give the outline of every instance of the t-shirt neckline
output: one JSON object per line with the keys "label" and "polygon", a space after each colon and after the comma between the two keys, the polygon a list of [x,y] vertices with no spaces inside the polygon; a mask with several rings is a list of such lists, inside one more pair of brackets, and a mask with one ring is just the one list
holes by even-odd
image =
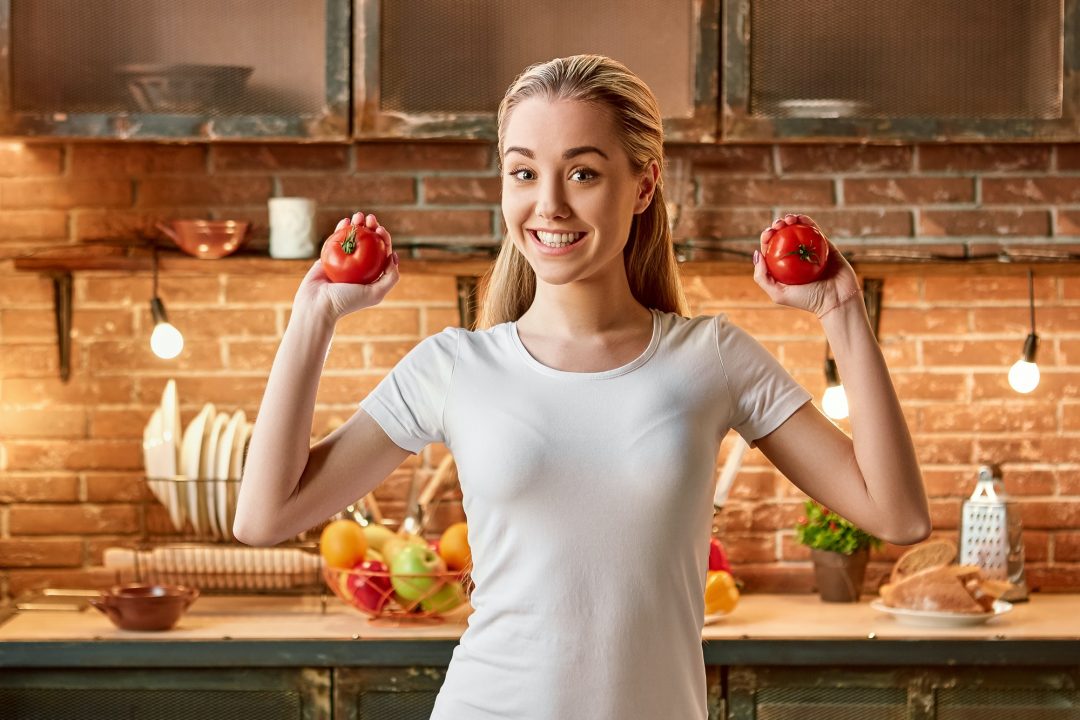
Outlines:
{"label": "t-shirt neckline", "polygon": [[662,332],[662,325],[659,310],[649,307],[653,320],[652,334],[649,344],[639,356],[622,366],[608,370],[592,372],[581,372],[562,370],[547,366],[532,356],[524,345],[518,333],[517,322],[513,321],[509,323],[509,330],[513,343],[526,364],[533,369],[543,374],[555,377],[591,380],[613,378],[631,372],[644,364],[652,357],[659,345]]}

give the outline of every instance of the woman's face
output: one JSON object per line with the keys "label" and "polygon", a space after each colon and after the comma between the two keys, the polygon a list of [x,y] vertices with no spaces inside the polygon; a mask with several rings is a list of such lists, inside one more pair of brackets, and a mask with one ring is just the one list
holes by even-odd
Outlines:
{"label": "woman's face", "polygon": [[643,174],[634,173],[618,138],[610,111],[594,104],[575,101],[529,98],[515,107],[505,126],[502,165],[502,211],[509,236],[543,282],[560,285],[617,268],[622,271],[622,251],[628,239],[633,214],[642,212],[650,202],[659,170],[655,162]]}

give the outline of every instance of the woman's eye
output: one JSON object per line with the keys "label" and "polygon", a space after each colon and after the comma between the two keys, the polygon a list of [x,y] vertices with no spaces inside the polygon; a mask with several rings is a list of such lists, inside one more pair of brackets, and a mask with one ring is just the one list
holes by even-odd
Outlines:
{"label": "woman's eye", "polygon": [[517,169],[510,172],[509,175],[517,180],[524,181],[533,179],[532,175],[532,171],[524,168],[520,169]]}
{"label": "woman's eye", "polygon": [[571,175],[577,182],[586,182],[597,177],[596,173],[587,169],[579,169],[574,171]]}

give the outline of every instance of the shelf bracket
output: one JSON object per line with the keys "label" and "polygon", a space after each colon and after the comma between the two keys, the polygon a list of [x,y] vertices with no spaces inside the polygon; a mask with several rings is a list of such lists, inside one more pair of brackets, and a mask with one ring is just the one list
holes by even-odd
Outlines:
{"label": "shelf bracket", "polygon": [[884,283],[884,279],[870,278],[863,278],[863,297],[869,320],[875,339],[879,340],[878,330],[879,330],[881,303]]}
{"label": "shelf bracket", "polygon": [[67,383],[70,377],[71,355],[72,302],[72,273],[52,273],[54,316],[58,344],[60,377],[63,382]]}

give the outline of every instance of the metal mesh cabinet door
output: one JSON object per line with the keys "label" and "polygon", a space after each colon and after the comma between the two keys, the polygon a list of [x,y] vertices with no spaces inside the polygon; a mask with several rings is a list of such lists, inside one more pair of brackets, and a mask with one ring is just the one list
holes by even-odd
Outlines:
{"label": "metal mesh cabinet door", "polygon": [[6,720],[86,720],[124,718],[144,720],[244,720],[326,720],[330,718],[330,671],[325,669],[172,669],[44,670],[5,669],[0,675],[0,716]]}
{"label": "metal mesh cabinet door", "polygon": [[936,682],[936,720],[1080,720],[1080,668],[965,668],[941,673]]}
{"label": "metal mesh cabinet door", "polygon": [[391,667],[387,668],[340,668],[334,670],[334,720],[429,720],[437,694],[444,680],[446,667]]}
{"label": "metal mesh cabinet door", "polygon": [[908,720],[909,684],[908,672],[854,668],[781,667],[731,667],[728,674],[728,720]]}

